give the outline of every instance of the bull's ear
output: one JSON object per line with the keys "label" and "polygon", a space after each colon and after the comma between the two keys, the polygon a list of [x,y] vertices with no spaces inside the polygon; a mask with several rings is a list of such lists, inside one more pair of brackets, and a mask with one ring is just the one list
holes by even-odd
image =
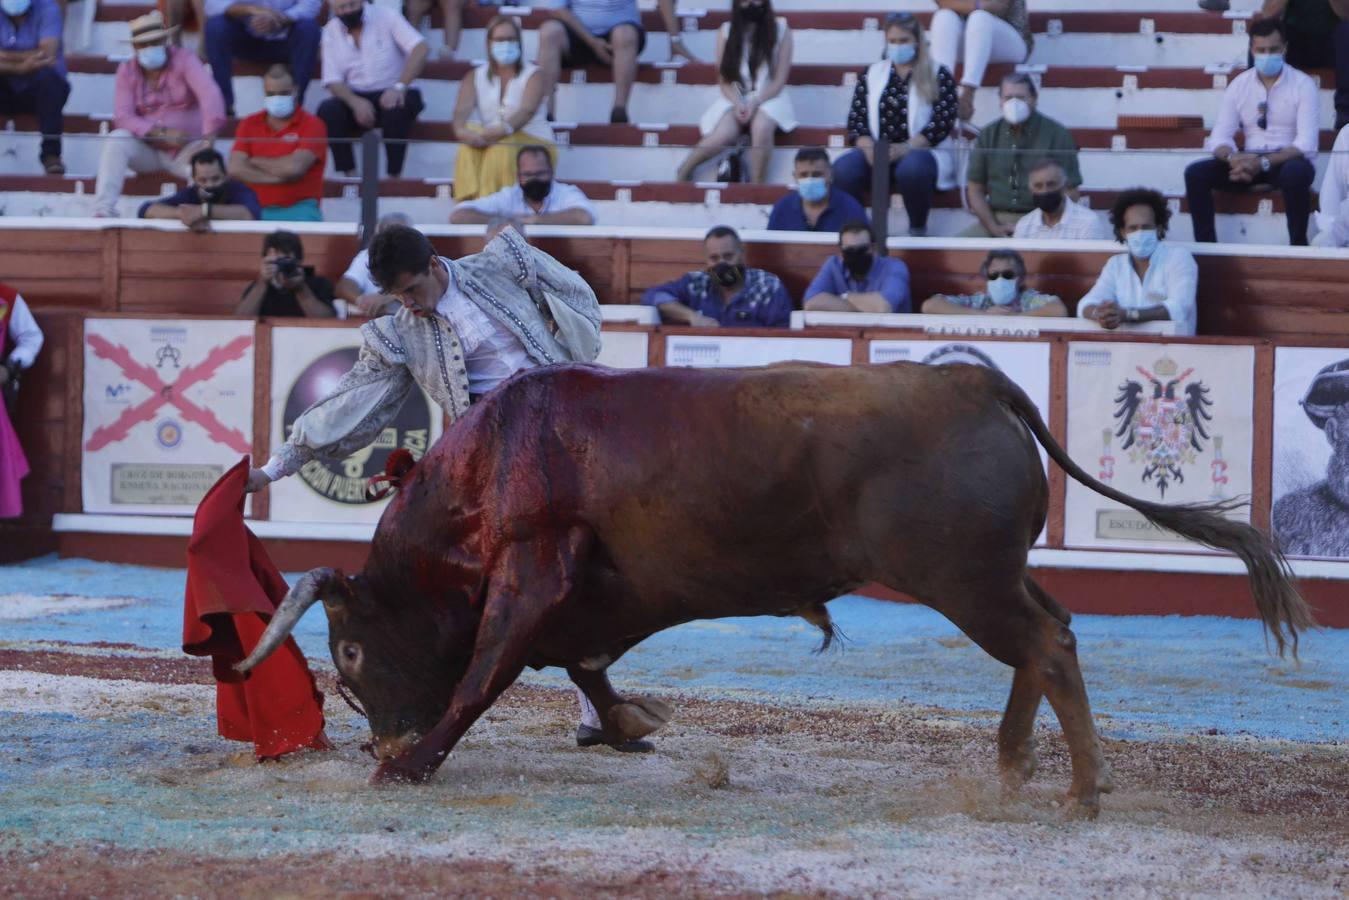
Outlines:
{"label": "bull's ear", "polygon": [[341,612],[363,614],[373,609],[368,582],[358,574],[353,576],[333,579],[328,583],[322,597],[326,613],[331,614]]}

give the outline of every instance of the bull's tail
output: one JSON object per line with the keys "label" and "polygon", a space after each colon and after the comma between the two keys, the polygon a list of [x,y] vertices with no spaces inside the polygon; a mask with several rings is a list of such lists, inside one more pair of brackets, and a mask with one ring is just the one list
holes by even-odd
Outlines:
{"label": "bull's tail", "polygon": [[1315,626],[1312,610],[1300,594],[1286,559],[1266,534],[1248,524],[1227,518],[1226,514],[1247,504],[1243,499],[1204,503],[1165,505],[1136,498],[1112,488],[1092,477],[1072,460],[1051,434],[1035,406],[1021,388],[1003,376],[997,389],[1001,399],[1022,421],[1054,461],[1071,477],[1099,494],[1142,513],[1153,524],[1214,549],[1230,552],[1239,557],[1247,568],[1257,609],[1267,632],[1273,634],[1281,657],[1288,643],[1296,659],[1299,633]]}

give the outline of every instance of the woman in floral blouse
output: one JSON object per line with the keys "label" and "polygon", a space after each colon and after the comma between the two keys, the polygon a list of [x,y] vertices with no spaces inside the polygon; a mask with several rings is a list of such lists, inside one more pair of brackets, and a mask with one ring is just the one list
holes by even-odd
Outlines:
{"label": "woman in floral blouse", "polygon": [[834,184],[865,204],[869,201],[875,140],[882,136],[888,140],[893,189],[903,196],[912,235],[926,235],[927,221],[944,154],[939,156],[932,150],[946,140],[957,120],[957,100],[955,80],[949,68],[934,66],[929,56],[921,24],[911,13],[895,13],[886,18],[884,59],[865,70],[858,79],[847,122],[849,141],[856,148],[838,159],[834,166]]}

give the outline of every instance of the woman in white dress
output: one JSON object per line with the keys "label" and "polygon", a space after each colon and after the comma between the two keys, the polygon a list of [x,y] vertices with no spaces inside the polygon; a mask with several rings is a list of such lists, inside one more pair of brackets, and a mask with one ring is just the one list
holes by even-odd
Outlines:
{"label": "woman in white dress", "polygon": [[677,177],[683,181],[692,180],[696,168],[736,141],[747,130],[751,141],[751,177],[756,184],[764,181],[777,131],[792,132],[797,124],[792,104],[785,90],[792,62],[792,35],[785,18],[774,16],[771,0],[734,0],[730,20],[718,30],[717,52],[720,95],[700,120],[701,139],[681,165]]}
{"label": "woman in white dress", "polygon": [[516,153],[522,145],[538,145],[547,147],[555,167],[557,159],[553,130],[547,121],[544,105],[545,76],[537,66],[523,63],[521,26],[514,17],[497,15],[488,23],[487,34],[489,59],[461,81],[453,118],[456,138],[459,142],[454,175],[454,198],[459,201],[479,198],[516,184]]}

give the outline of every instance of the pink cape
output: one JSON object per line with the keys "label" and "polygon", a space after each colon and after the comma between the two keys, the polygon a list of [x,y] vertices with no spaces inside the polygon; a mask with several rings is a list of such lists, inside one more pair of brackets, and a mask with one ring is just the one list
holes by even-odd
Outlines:
{"label": "pink cape", "polygon": [[244,524],[243,511],[248,465],[247,457],[223,475],[199,503],[188,548],[183,644],[185,654],[211,656],[217,684],[218,733],[227,739],[252,742],[258,759],[273,758],[304,748],[332,749],[324,733],[323,697],[293,637],[245,677],[231,668],[251,651],[289,588],[258,540]]}

